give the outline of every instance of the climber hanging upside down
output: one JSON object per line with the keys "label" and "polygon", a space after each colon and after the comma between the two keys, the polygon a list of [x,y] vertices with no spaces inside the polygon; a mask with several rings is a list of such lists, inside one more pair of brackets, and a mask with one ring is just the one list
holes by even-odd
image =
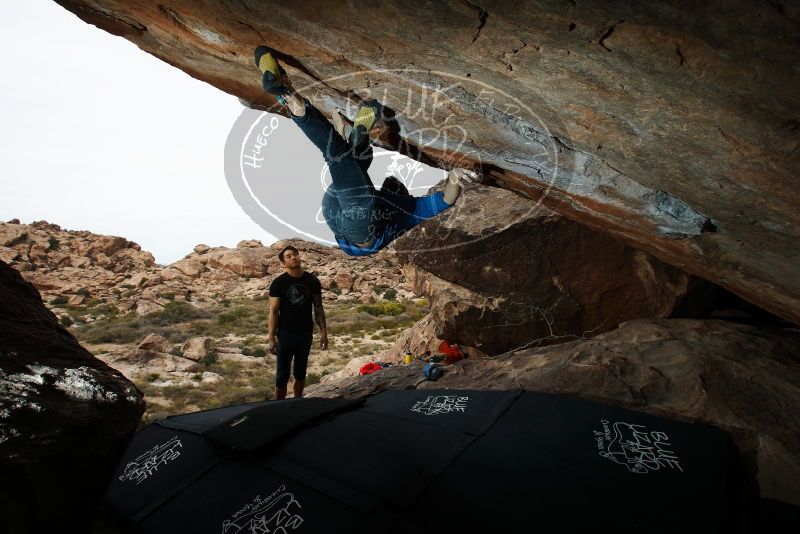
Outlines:
{"label": "climber hanging upside down", "polygon": [[284,72],[266,46],[258,46],[255,51],[255,61],[262,73],[262,86],[268,92],[277,95],[279,101],[289,108],[293,120],[322,153],[328,166],[332,181],[322,199],[322,213],[342,250],[351,256],[372,255],[416,225],[442,212],[454,204],[462,190],[461,181],[472,181],[478,177],[474,171],[457,168],[450,171],[443,191],[419,197],[411,196],[403,184],[394,177],[387,178],[380,190],[376,190],[367,172],[372,159],[372,150],[369,139],[369,132],[382,117],[383,107],[375,100],[367,101],[359,106],[349,137],[345,140],[345,120],[336,109],[333,115],[333,125],[306,99],[293,89]]}

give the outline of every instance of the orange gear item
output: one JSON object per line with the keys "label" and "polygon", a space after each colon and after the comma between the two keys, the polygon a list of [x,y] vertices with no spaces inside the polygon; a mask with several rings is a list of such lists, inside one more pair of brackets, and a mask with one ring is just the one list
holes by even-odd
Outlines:
{"label": "orange gear item", "polygon": [[442,341],[439,346],[438,350],[441,354],[445,356],[443,363],[445,365],[449,365],[463,359],[464,356],[461,350],[455,344],[451,345],[446,341]]}
{"label": "orange gear item", "polygon": [[382,366],[376,363],[370,362],[361,367],[359,371],[361,375],[366,375],[371,374],[382,369]]}

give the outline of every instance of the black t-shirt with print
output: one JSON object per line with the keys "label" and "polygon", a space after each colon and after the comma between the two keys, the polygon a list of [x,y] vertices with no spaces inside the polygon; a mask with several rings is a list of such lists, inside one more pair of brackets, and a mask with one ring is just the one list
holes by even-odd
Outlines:
{"label": "black t-shirt with print", "polygon": [[294,277],[287,273],[282,274],[274,279],[269,288],[269,297],[280,297],[278,329],[296,333],[304,333],[311,334],[313,330],[312,308],[313,304],[313,295],[321,294],[321,285],[317,277],[305,271],[301,277]]}

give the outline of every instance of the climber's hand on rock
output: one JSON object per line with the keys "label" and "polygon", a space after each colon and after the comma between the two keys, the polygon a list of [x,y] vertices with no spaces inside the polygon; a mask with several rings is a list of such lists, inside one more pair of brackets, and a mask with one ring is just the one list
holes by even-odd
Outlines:
{"label": "climber's hand on rock", "polygon": [[478,179],[478,174],[474,171],[466,169],[460,168],[454,168],[449,172],[448,176],[448,180],[452,183],[456,183],[462,181],[468,183],[470,183]]}
{"label": "climber's hand on rock", "polygon": [[444,189],[444,201],[451,205],[454,204],[461,192],[462,188],[462,182],[469,183],[478,179],[478,174],[474,171],[461,168],[453,168],[448,174],[447,182]]}

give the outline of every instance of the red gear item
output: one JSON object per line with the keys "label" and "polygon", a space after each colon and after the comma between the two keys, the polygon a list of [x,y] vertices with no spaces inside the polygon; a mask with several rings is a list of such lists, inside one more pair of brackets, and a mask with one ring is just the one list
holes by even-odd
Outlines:
{"label": "red gear item", "polygon": [[376,363],[370,362],[361,367],[359,371],[361,375],[366,375],[371,374],[382,369],[382,367]]}
{"label": "red gear item", "polygon": [[439,352],[445,356],[443,363],[445,365],[449,365],[456,362],[460,360],[464,357],[463,354],[457,345],[451,345],[446,341],[442,341],[438,347]]}

